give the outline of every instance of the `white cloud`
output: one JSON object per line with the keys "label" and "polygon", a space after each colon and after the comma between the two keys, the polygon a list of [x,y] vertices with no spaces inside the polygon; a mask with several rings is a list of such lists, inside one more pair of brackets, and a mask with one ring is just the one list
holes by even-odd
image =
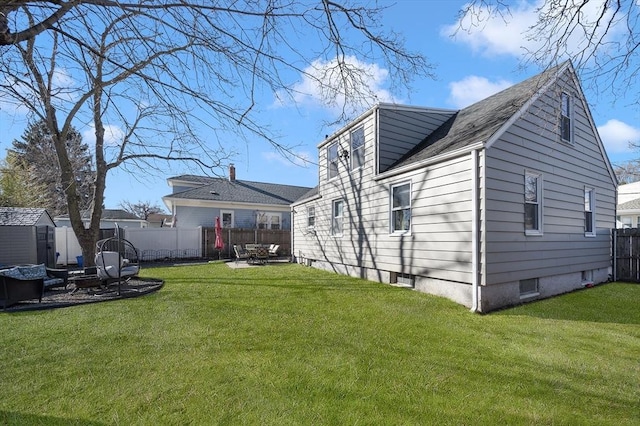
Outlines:
{"label": "white cloud", "polygon": [[[607,37],[614,37],[623,26],[614,24],[613,28],[608,28],[600,22],[602,10],[606,2],[601,1],[571,4],[568,6],[573,9],[560,15],[559,7],[556,3],[543,0],[532,1],[521,1],[514,5],[499,8],[497,13],[490,11],[489,6],[484,5],[474,8],[454,24],[442,28],[441,36],[452,37],[455,41],[470,46],[474,52],[489,56],[508,55],[520,58],[529,52],[537,52],[544,47],[549,48],[556,45],[555,39],[565,35],[562,30],[573,13],[579,13],[581,25],[573,30],[560,54],[575,55],[584,50],[589,50],[587,32],[596,28],[596,39],[607,32]],[[536,27],[539,17],[549,13],[557,23],[549,33],[540,33],[540,29]],[[602,21],[607,23],[612,13],[606,12]],[[581,10],[575,12],[579,4]]]}
{"label": "white cloud", "polygon": [[624,153],[631,152],[635,149],[629,146],[630,143],[640,144],[640,128],[631,126],[625,123],[615,119],[612,119],[603,125],[598,127],[598,131],[608,153]]}
{"label": "white cloud", "polygon": [[496,93],[513,85],[511,81],[501,80],[492,83],[487,78],[471,75],[459,81],[453,82],[449,84],[450,92],[449,103],[458,108],[462,108],[470,105],[478,101],[486,98]]}
{"label": "white cloud", "polygon": [[[295,84],[290,88],[291,94],[282,92],[276,93],[276,106],[290,106],[287,101],[292,100],[297,106],[328,107],[334,112],[341,113],[344,104],[348,112],[361,111],[378,102],[392,102],[396,101],[389,91],[384,88],[388,78],[388,70],[381,68],[376,64],[362,62],[354,57],[347,57],[343,66],[349,69],[346,82],[339,70],[337,60],[327,61],[317,60],[305,69],[300,81]],[[353,96],[355,92],[359,96]]]}
{"label": "white cloud", "polygon": [[[123,139],[126,133],[119,127],[114,125],[105,125],[104,142],[106,146],[117,146],[121,145]],[[82,131],[83,142],[88,144],[90,147],[95,145],[96,140],[95,133],[95,127],[92,125]]]}
{"label": "white cloud", "polygon": [[474,52],[480,53],[489,56],[504,55],[521,56],[524,52],[523,48],[527,45],[524,34],[536,21],[537,17],[536,10],[538,5],[522,2],[515,6],[511,6],[509,13],[500,14],[491,14],[486,6],[473,9],[460,20],[451,25],[443,27],[440,34],[447,37],[451,36],[456,41],[470,46]]}
{"label": "white cloud", "polygon": [[314,164],[313,158],[311,154],[307,152],[302,151],[298,152],[293,152],[293,156],[284,157],[286,155],[275,152],[269,151],[271,152],[263,152],[262,156],[266,161],[271,162],[275,162],[285,166],[293,166],[293,165],[305,167]]}

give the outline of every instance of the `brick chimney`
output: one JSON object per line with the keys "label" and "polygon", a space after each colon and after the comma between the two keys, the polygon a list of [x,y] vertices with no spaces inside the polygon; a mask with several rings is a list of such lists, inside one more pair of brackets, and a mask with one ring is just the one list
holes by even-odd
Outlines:
{"label": "brick chimney", "polygon": [[235,167],[234,164],[230,164],[229,167],[229,180],[233,183],[236,179]]}

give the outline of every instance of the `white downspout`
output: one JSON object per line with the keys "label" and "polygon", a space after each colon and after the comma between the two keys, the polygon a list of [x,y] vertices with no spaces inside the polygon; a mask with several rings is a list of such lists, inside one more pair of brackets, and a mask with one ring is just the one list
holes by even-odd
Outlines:
{"label": "white downspout", "polygon": [[290,248],[291,246],[290,260],[293,264],[294,263],[296,262],[294,247],[294,234],[295,230],[294,226],[295,218],[295,208],[291,206],[291,213],[290,234]]}
{"label": "white downspout", "polygon": [[471,312],[478,312],[478,265],[478,219],[479,215],[478,194],[478,149],[471,150],[472,176],[472,189],[471,193],[472,207],[472,236],[471,240],[472,246],[472,301]]}

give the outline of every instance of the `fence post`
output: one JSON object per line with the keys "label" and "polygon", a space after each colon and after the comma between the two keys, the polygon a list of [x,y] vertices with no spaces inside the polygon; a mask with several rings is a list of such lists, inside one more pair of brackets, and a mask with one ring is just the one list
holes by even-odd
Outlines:
{"label": "fence post", "polygon": [[612,266],[613,272],[612,276],[614,282],[617,281],[617,229],[613,227],[612,232]]}

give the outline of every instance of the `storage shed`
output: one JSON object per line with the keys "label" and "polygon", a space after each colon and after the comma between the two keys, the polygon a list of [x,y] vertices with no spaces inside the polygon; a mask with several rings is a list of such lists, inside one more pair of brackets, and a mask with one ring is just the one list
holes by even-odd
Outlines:
{"label": "storage shed", "polygon": [[46,209],[38,208],[0,207],[0,267],[23,264],[38,264],[43,263],[49,267],[55,267],[56,262],[55,253],[55,224]]}

